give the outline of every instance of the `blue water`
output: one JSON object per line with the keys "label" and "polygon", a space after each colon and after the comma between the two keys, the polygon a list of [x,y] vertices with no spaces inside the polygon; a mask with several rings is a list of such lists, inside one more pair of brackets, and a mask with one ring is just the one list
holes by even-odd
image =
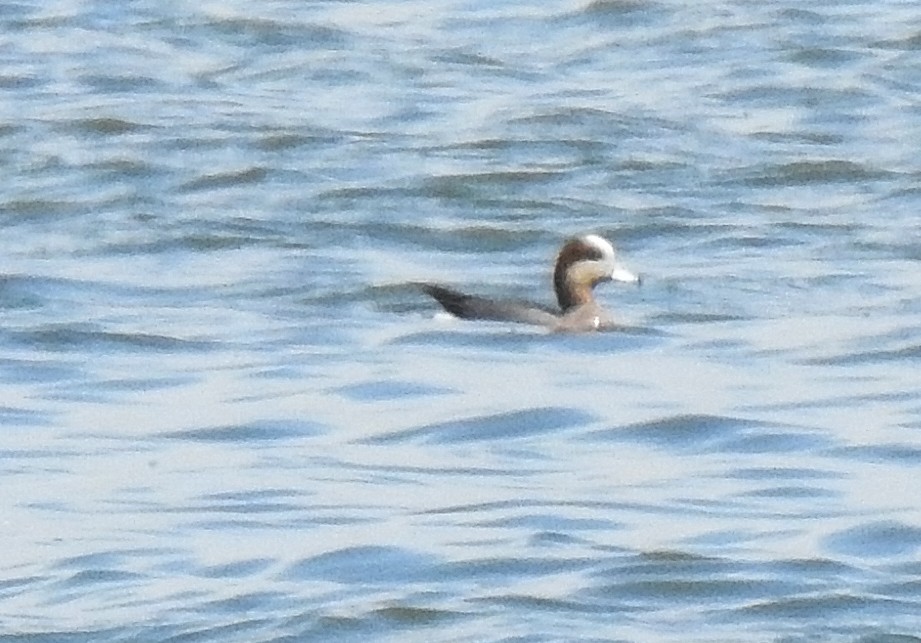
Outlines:
{"label": "blue water", "polygon": [[[680,642],[745,641],[899,643],[921,640],[921,182],[921,7],[911,2],[709,3],[633,0],[582,2],[18,2],[0,6],[0,641],[607,641]],[[614,239],[627,266],[645,276],[642,288],[604,285],[597,294],[633,330],[592,336],[553,336],[526,327],[445,319],[411,284],[423,279],[550,302],[549,265],[562,239],[586,231]]]}

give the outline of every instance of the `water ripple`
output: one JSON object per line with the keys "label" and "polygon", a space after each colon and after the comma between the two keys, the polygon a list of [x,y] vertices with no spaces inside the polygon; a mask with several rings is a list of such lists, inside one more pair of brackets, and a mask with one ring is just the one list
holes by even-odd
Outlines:
{"label": "water ripple", "polygon": [[319,434],[324,430],[322,426],[314,423],[301,421],[268,420],[239,425],[190,429],[165,433],[162,437],[174,439],[202,442],[231,443],[240,443],[245,444],[281,440],[290,440]]}
{"label": "water ripple", "polygon": [[344,583],[359,582],[369,584],[389,584],[395,582],[413,582],[437,577],[439,564],[437,557],[422,554],[412,550],[395,547],[375,546],[358,546],[340,549],[296,562],[285,570],[283,577],[290,580],[326,580]]}
{"label": "water ripple", "polygon": [[892,521],[881,521],[863,524],[831,535],[826,539],[826,545],[831,551],[852,556],[869,557],[910,556],[921,547],[921,528]]}
{"label": "water ripple", "polygon": [[788,452],[826,447],[832,444],[829,440],[813,431],[802,428],[777,426],[762,421],[720,416],[694,415],[678,415],[621,427],[599,430],[586,434],[585,439],[594,440],[644,442],[660,446],[685,450],[693,450],[753,453]]}
{"label": "water ripple", "polygon": [[413,428],[369,438],[366,442],[373,444],[388,444],[409,441],[418,441],[437,444],[449,444],[479,441],[501,441],[525,438],[571,428],[592,422],[595,418],[577,409],[549,407],[483,416]]}

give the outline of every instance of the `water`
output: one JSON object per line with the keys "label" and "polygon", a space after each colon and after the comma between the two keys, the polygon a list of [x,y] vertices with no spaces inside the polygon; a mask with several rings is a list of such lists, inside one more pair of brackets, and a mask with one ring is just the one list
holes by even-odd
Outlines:
{"label": "water", "polygon": [[[0,641],[554,640],[907,642],[921,638],[921,511],[917,479],[921,456],[921,231],[921,156],[921,9],[909,2],[792,3],[562,2],[519,3],[267,2],[14,3],[0,7],[0,508]],[[597,336],[549,336],[527,328],[444,320],[409,282],[430,278],[484,292],[549,300],[549,262],[563,237],[588,230],[614,238],[626,264],[646,277],[642,288],[603,286],[598,296],[636,330]]]}

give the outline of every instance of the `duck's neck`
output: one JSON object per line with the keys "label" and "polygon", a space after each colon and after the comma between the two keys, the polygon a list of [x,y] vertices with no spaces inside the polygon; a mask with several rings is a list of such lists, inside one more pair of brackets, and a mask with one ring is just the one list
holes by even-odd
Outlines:
{"label": "duck's neck", "polygon": [[563,312],[565,312],[577,306],[594,302],[591,284],[574,284],[569,280],[564,278],[556,280],[555,287],[558,303]]}

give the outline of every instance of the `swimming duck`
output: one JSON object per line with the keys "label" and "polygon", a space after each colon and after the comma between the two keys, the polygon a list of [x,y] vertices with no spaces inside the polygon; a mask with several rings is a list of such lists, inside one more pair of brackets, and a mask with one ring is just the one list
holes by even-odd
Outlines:
{"label": "swimming duck", "polygon": [[611,243],[599,235],[590,234],[566,240],[557,257],[553,275],[553,283],[559,310],[528,302],[511,300],[495,300],[475,295],[466,294],[444,286],[428,283],[421,284],[422,289],[441,304],[448,312],[460,318],[505,321],[539,325],[557,332],[588,332],[618,328],[619,324],[593,298],[593,287],[604,281],[616,281],[628,283],[640,283],[640,278],[619,263]]}

